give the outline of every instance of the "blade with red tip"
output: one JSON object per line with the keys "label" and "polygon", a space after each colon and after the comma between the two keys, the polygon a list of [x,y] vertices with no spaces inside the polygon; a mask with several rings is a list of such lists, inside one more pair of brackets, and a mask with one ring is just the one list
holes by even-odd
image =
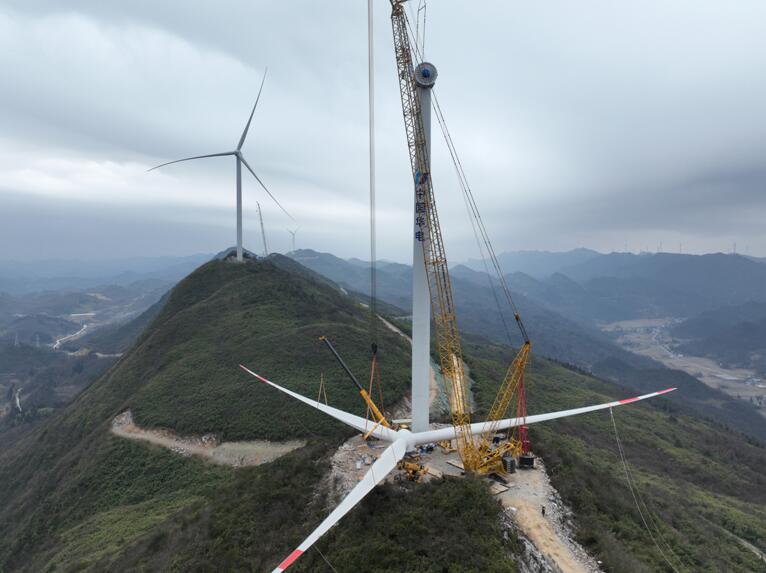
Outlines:
{"label": "blade with red tip", "polygon": [[312,407],[325,413],[339,421],[365,434],[371,431],[371,436],[390,442],[394,442],[397,438],[396,432],[384,427],[380,426],[375,427],[374,422],[340,410],[322,403],[318,401],[307,398],[297,393],[282,387],[256,373],[244,366],[240,365],[241,369],[262,382],[269,385],[286,394]]}
{"label": "blade with red tip", "polygon": [[379,483],[395,468],[397,464],[404,456],[407,450],[407,438],[400,438],[385,450],[362,479],[320,525],[286,558],[274,569],[271,573],[281,573],[287,569],[323,535],[354,507]]}
{"label": "blade with red tip", "polygon": [[[500,420],[494,427],[498,430],[514,427],[523,424],[527,425],[596,411],[624,405],[662,395],[676,390],[676,387],[663,390],[639,396],[602,404],[561,411],[529,416],[525,418],[515,418]],[[454,426],[442,429],[414,434],[415,444],[422,444],[452,439],[456,436]],[[480,434],[490,429],[490,422],[471,424],[473,434]]]}

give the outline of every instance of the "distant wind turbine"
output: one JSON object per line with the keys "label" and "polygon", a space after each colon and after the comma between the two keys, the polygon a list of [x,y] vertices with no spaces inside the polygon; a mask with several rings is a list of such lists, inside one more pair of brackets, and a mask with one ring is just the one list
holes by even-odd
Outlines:
{"label": "distant wind turbine", "polygon": [[241,166],[244,165],[250,172],[268,195],[291,220],[295,220],[293,218],[278,201],[246,161],[241,151],[253,118],[254,113],[259,101],[265,80],[266,74],[264,70],[264,74],[255,103],[243,132],[235,150],[180,159],[158,165],[148,170],[151,171],[172,164],[192,160],[215,157],[234,156],[236,160],[236,193],[237,211],[236,218],[237,234],[236,253],[237,261],[243,261],[242,231],[242,187]]}
{"label": "distant wind turbine", "polygon": [[262,214],[261,208],[259,202],[256,201],[257,210],[259,219],[262,238],[264,257],[267,257],[269,253],[267,244],[265,231]]}
{"label": "distant wind turbine", "polygon": [[296,241],[296,235],[300,227],[297,227],[297,228],[293,230],[287,229],[287,232],[291,234],[291,243],[292,247],[291,251],[294,252],[296,249],[296,244],[295,239]]}

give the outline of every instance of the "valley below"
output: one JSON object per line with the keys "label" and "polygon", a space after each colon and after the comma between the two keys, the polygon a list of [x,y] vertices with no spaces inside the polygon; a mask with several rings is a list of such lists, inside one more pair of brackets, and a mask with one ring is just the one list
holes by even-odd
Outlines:
{"label": "valley below", "polygon": [[[0,570],[9,571],[78,570],[269,570],[333,509],[379,457],[385,444],[364,441],[330,419],[244,377],[235,364],[247,364],[299,394],[315,398],[321,382],[331,405],[362,417],[365,405],[318,337],[331,338],[354,373],[369,373],[369,308],[359,295],[285,257],[274,255],[242,265],[217,260],[204,264],[138,317],[121,324],[101,325],[100,308],[65,306],[54,315],[67,317],[68,328],[34,346],[35,332],[5,346],[4,379],[7,443],[0,453]],[[463,474],[457,454],[436,447],[413,453],[430,470],[418,484],[395,471],[326,535],[295,567],[297,573],[322,570],[387,572],[403,570],[508,573],[668,571],[669,564],[650,539],[662,537],[677,570],[750,572],[762,570],[764,507],[763,447],[744,433],[722,431],[715,418],[758,426],[763,420],[749,405],[710,388],[745,387],[753,373],[722,368],[713,361],[680,356],[670,331],[675,320],[612,322],[602,332],[540,312],[559,328],[546,330],[555,362],[535,354],[525,378],[531,415],[608,401],[676,385],[678,401],[665,398],[626,408],[616,414],[633,486],[641,495],[641,512],[652,520],[643,523],[615,446],[614,426],[603,412],[531,426],[530,432],[537,468],[512,474],[504,483]],[[408,325],[399,308],[381,306],[377,333],[382,384],[391,418],[408,418],[411,358]],[[472,333],[492,309],[483,303],[466,328],[464,360],[475,419],[486,417],[516,350]],[[447,422],[446,400],[438,365],[433,361],[429,386],[433,421]],[[564,363],[573,355],[586,365],[598,359],[602,369],[595,373]],[[565,324],[572,336],[550,340]]]}
{"label": "valley below", "polygon": [[615,337],[615,341],[625,350],[656,360],[668,368],[685,372],[712,388],[722,391],[735,398],[747,401],[756,406],[761,414],[766,418],[766,381],[753,370],[742,368],[728,368],[707,357],[685,355],[674,350],[678,342],[670,333],[670,329],[681,321],[677,318],[667,317],[665,318],[624,320],[601,325],[601,330]]}

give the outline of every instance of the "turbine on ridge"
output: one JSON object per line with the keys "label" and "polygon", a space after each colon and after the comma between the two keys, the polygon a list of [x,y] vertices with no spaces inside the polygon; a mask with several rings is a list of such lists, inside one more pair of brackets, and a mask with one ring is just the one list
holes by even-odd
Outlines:
{"label": "turbine on ridge", "polygon": [[287,228],[287,232],[291,235],[291,251],[295,253],[296,247],[296,235],[298,231],[299,229],[300,231],[300,226],[292,230]]}
{"label": "turbine on ridge", "polygon": [[234,156],[236,160],[236,201],[237,205],[236,220],[236,258],[238,262],[243,262],[242,225],[242,164],[246,167],[267,194],[286,215],[292,220],[294,219],[269,190],[245,159],[241,150],[244,144],[257,106],[259,101],[265,80],[267,70],[265,70],[255,103],[235,150],[190,157],[167,162],[156,166],[147,171],[152,171],[159,168],[176,163],[206,158]]}

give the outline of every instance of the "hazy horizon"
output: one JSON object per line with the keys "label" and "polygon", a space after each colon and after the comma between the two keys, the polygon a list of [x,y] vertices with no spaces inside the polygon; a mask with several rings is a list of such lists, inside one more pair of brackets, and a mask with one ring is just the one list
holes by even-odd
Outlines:
{"label": "hazy horizon", "polygon": [[[206,251],[191,252],[182,254],[140,255],[109,257],[84,257],[12,258],[0,257],[0,264],[37,265],[44,263],[69,264],[106,264],[110,266],[118,266],[125,263],[144,261],[159,261],[165,259],[172,261],[199,259],[206,257],[212,257],[227,249],[233,248],[233,244],[227,247]],[[695,253],[667,251],[624,251],[620,250],[608,251],[601,251],[587,247],[574,247],[570,249],[560,250],[530,249],[504,251],[498,252],[498,256],[518,254],[556,254],[567,253],[580,250],[592,251],[600,255],[623,254],[638,255],[650,255],[661,254],[694,256],[717,255],[735,255],[759,259],[765,257],[739,252],[714,251]],[[298,245],[295,251],[308,250],[333,255],[345,260],[354,259],[369,263],[369,256],[343,256],[333,251]],[[412,261],[405,258],[397,259],[386,257],[378,257],[376,261],[409,265]],[[459,259],[450,259],[450,266],[461,264],[471,261],[482,260],[478,256]],[[281,251],[272,251],[268,254],[275,254],[290,255],[290,249]],[[261,256],[256,249],[255,254]],[[46,270],[43,266],[39,270]]]}
{"label": "hazy horizon", "polygon": [[[237,144],[266,66],[270,70],[244,151],[249,162],[297,221],[286,218],[247,175],[244,179],[245,247],[261,251],[255,203],[261,201],[271,249],[283,251],[291,245],[286,228],[300,226],[298,244],[352,258],[368,254],[366,5],[322,5],[306,0],[284,3],[234,2],[226,11],[204,2],[130,3],[0,1],[0,70],[9,88],[0,94],[0,258],[106,257],[215,251],[234,242],[234,160],[220,157],[146,173],[149,167],[177,158],[229,150]],[[757,2],[650,2],[634,5],[510,4],[493,0],[476,10],[472,4],[452,0],[429,5],[425,55],[440,69],[436,91],[496,250],[562,249],[581,244],[603,251],[682,250],[686,252],[737,251],[765,257],[766,163],[760,150],[766,135],[766,75],[765,5]],[[405,260],[410,250],[411,190],[409,168],[392,48],[388,2],[379,2],[375,12],[376,134],[378,173],[378,253],[384,258]],[[458,261],[478,255],[446,149],[437,130],[434,134],[434,181],[448,255]]]}

